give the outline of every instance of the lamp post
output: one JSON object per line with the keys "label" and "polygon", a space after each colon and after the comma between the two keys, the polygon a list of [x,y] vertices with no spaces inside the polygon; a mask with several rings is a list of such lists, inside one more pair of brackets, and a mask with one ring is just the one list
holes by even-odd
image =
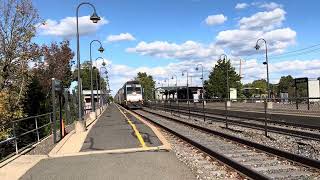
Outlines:
{"label": "lamp post", "polygon": [[170,86],[169,83],[170,78],[166,79],[165,78],[164,82],[167,82],[168,79],[168,96],[166,97],[169,97],[165,99],[167,100],[169,98],[170,99],[169,86]]}
{"label": "lamp post", "polygon": [[[224,61],[226,64],[226,76],[227,80],[226,81],[227,95],[227,100],[229,101],[230,96],[230,92],[228,91],[230,91],[229,84],[229,74],[228,70],[229,71],[227,55],[223,54],[219,56],[221,57],[218,59],[223,60],[224,60]],[[223,57],[223,59],[220,58]]]}
{"label": "lamp post", "polygon": [[88,5],[92,7],[94,11],[92,15],[91,14],[90,19],[93,23],[97,23],[101,18],[97,15],[95,7],[91,3],[85,2],[78,4],[76,11],[76,29],[77,47],[77,59],[78,77],[78,120],[76,123],[76,127],[75,125],[76,132],[81,132],[85,131],[85,126],[84,122],[82,118],[82,106],[81,93],[82,89],[79,82],[81,82],[80,71],[81,66],[80,65],[80,49],[79,30],[79,21],[78,23],[79,15],[79,8],[83,5]]}
{"label": "lamp post", "polygon": [[196,68],[197,72],[199,70],[198,66],[202,66],[201,67],[202,76],[201,74],[202,84],[202,94],[201,92],[202,96],[202,100],[203,112],[203,117],[205,122],[205,114],[204,107],[205,103],[204,94],[204,82],[203,69],[203,65],[201,64],[197,64]]}
{"label": "lamp post", "polygon": [[182,71],[182,76],[184,76],[185,71],[187,75],[187,98],[188,112],[189,116],[188,116],[190,120],[190,107],[189,103],[190,105],[189,100],[189,83],[188,85],[189,81],[188,77],[189,78],[188,72],[189,71],[186,70]]}
{"label": "lamp post", "polygon": [[[100,72],[101,68],[99,69],[98,69],[97,64],[97,60],[100,59],[104,60],[105,59],[101,57],[97,57],[99,58],[96,58],[96,69],[97,67],[96,76],[96,86],[97,90],[96,88],[97,95],[97,99],[100,100],[100,107],[101,105],[101,82],[99,78],[99,81],[100,82],[98,87],[98,71]],[[103,68],[105,66],[105,62],[103,60],[102,66],[103,64]],[[99,93],[100,90],[100,95]],[[99,86],[99,90],[98,88]],[[100,76],[101,78],[101,75]]]}
{"label": "lamp post", "polygon": [[[98,42],[100,45],[99,49],[97,50],[101,53],[103,53],[104,49],[102,46],[102,43],[98,40],[92,40],[90,43],[90,58],[91,64],[90,69],[90,73],[91,89],[91,112],[95,112],[96,109],[95,104],[93,90],[93,71],[92,56],[92,43],[94,42]],[[96,116],[97,118],[97,113]],[[97,86],[96,88],[98,88]]]}
{"label": "lamp post", "polygon": [[268,52],[267,43],[265,39],[261,38],[257,40],[255,48],[257,50],[261,49],[260,48],[259,42],[262,41],[264,42],[265,46],[265,62],[262,63],[265,65],[266,65],[267,73],[267,87],[268,95],[268,99],[270,98],[270,94],[269,81],[269,77],[268,62]]}
{"label": "lamp post", "polygon": [[178,102],[178,93],[177,80],[177,76],[174,74],[171,79],[175,79],[174,78],[175,75],[176,82],[175,87],[176,85],[176,98]]}
{"label": "lamp post", "polygon": [[222,60],[221,57],[223,57],[223,59],[226,64],[226,76],[227,80],[226,82],[227,86],[226,84],[227,90],[227,101],[225,103],[225,125],[227,129],[228,127],[228,107],[232,106],[231,105],[230,99],[229,95],[230,97],[229,79],[228,66],[227,55],[223,54],[221,54],[219,59]]}
{"label": "lamp post", "polygon": [[[102,81],[100,79],[100,101],[102,108],[104,104],[103,102],[103,98],[101,98],[102,90],[101,89],[102,85]],[[108,72],[105,66],[106,66],[106,64],[103,60],[102,67],[100,67],[99,71],[101,75],[102,73],[101,74],[102,70],[100,69],[104,69],[102,68],[106,69],[105,73],[107,77],[108,75],[107,76]]]}

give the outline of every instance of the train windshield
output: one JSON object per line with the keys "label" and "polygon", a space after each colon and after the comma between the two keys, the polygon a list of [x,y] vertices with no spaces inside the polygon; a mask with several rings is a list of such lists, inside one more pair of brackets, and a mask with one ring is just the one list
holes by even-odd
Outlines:
{"label": "train windshield", "polygon": [[137,94],[141,94],[141,87],[127,87],[127,94],[132,94],[134,92]]}

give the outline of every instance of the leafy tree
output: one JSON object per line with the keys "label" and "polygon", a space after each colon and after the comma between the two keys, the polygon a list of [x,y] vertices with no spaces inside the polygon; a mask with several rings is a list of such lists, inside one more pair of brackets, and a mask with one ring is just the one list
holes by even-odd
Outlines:
{"label": "leafy tree", "polygon": [[294,80],[292,76],[290,75],[286,76],[282,76],[279,81],[278,87],[279,93],[288,93],[289,97],[293,97],[294,95]]}
{"label": "leafy tree", "polygon": [[142,86],[142,87],[144,90],[143,97],[144,95],[144,100],[152,100],[154,98],[153,95],[153,91],[155,87],[155,81],[154,81],[152,76],[151,75],[147,75],[147,73],[143,72],[139,72],[138,71],[137,76],[135,79],[139,81]]}
{"label": "leafy tree", "polygon": [[69,41],[63,41],[58,44],[58,43],[54,42],[49,46],[44,45],[42,48],[43,61],[37,64],[37,68],[35,70],[35,74],[39,79],[42,86],[48,91],[51,87],[51,79],[54,78],[58,80],[61,80],[63,87],[69,87],[72,81],[71,62],[74,56],[74,54],[69,46],[71,46],[70,45]]}
{"label": "leafy tree", "polygon": [[[90,90],[91,88],[90,68],[90,63],[89,61],[82,63],[80,74],[82,81],[82,89],[85,90]],[[102,73],[101,76],[99,70],[95,67],[93,67],[93,89],[95,90],[98,88],[100,88],[100,80],[101,82],[101,86],[104,87],[105,87],[106,83],[103,78],[104,75]],[[77,81],[77,77],[78,70],[76,69],[73,74],[73,80]],[[96,87],[96,74],[97,72],[98,83],[98,87]]]}
{"label": "leafy tree", "polygon": [[254,80],[251,85],[251,87],[256,88],[260,89],[259,90],[259,94],[267,94],[267,81],[265,79],[261,79],[259,80]]}
{"label": "leafy tree", "polygon": [[1,102],[4,108],[0,108],[0,113],[5,115],[0,117],[0,121],[3,122],[9,121],[23,116],[22,111],[22,101],[26,92],[29,79],[29,75],[28,66],[29,62],[38,60],[40,56],[40,49],[38,45],[32,42],[32,38],[35,36],[36,30],[36,26],[40,21],[37,11],[33,6],[31,0],[3,0],[0,4],[0,86]]}
{"label": "leafy tree", "polygon": [[242,85],[240,81],[240,75],[237,74],[234,67],[231,66],[230,60],[226,61],[220,60],[218,60],[216,65],[215,65],[210,73],[209,78],[204,84],[205,84],[206,98],[217,97],[222,98],[226,98],[227,96],[227,86],[226,81],[227,83],[226,71],[228,68],[229,80],[229,87],[232,88],[236,88],[237,90],[237,94],[241,96],[241,89]]}

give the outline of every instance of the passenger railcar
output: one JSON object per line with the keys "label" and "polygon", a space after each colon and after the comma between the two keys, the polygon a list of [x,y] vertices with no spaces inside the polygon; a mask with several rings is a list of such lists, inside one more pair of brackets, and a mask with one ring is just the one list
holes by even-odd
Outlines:
{"label": "passenger railcar", "polygon": [[129,81],[125,83],[122,88],[120,88],[115,96],[115,101],[123,106],[128,108],[131,109],[141,109],[143,104],[143,89],[141,85],[138,81]]}

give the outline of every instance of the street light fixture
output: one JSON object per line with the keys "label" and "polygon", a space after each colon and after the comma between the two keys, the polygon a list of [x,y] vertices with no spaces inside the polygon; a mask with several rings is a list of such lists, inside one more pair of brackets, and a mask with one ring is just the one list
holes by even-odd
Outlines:
{"label": "street light fixture", "polygon": [[[230,95],[229,80],[229,71],[228,73],[229,69],[228,64],[228,59],[226,54],[221,54],[219,59],[224,61],[226,64],[226,75],[227,81],[226,79],[227,94],[227,101],[229,101]],[[221,58],[222,56],[223,58],[223,59]]]}
{"label": "street light fixture", "polygon": [[[99,49],[97,50],[101,53],[103,53],[104,49],[102,46],[102,43],[98,40],[92,40],[90,43],[90,59],[91,63],[90,70],[90,74],[91,90],[91,112],[95,112],[96,109],[95,104],[93,90],[93,70],[92,55],[92,43],[94,42],[98,42],[100,45]],[[96,117],[97,119],[97,113],[95,113]]]}
{"label": "street light fixture", "polygon": [[80,47],[79,28],[79,8],[83,5],[88,5],[92,7],[94,11],[90,19],[93,23],[97,23],[101,18],[97,15],[95,7],[93,4],[87,2],[83,2],[78,5],[76,11],[76,29],[77,47],[77,56],[78,80],[78,120],[76,123],[76,127],[75,125],[76,132],[81,132],[85,131],[85,124],[82,118],[82,102],[81,97],[82,89],[80,85],[81,80],[80,73],[80,67],[81,69],[80,60]]}
{"label": "street light fixture", "polygon": [[267,73],[267,87],[268,95],[268,99],[270,98],[270,94],[269,79],[269,72],[268,68],[269,70],[268,65],[269,65],[268,60],[268,52],[267,43],[265,39],[261,38],[257,40],[255,47],[256,50],[259,50],[261,46],[259,44],[260,41],[263,41],[265,45],[265,62],[264,60],[263,64],[266,65]]}
{"label": "street light fixture", "polygon": [[97,14],[95,10],[91,16],[90,15],[90,20],[94,23],[99,23],[97,22],[101,20],[101,19]]}

